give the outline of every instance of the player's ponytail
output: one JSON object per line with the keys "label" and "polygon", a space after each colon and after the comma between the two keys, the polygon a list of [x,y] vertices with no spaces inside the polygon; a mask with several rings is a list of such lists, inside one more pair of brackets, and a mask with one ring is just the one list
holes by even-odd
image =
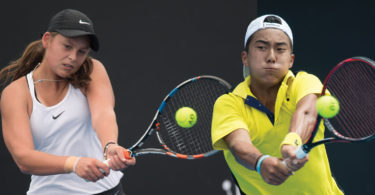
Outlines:
{"label": "player's ponytail", "polygon": [[0,78],[2,86],[3,87],[9,83],[16,80],[30,72],[43,58],[45,49],[43,47],[41,40],[37,40],[32,42],[28,45],[20,58],[16,60],[10,62],[10,64],[4,68],[0,70]]}

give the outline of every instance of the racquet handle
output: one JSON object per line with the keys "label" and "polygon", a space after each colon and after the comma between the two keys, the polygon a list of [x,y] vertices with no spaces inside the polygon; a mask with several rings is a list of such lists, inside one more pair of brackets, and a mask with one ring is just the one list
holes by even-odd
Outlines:
{"label": "racquet handle", "polygon": [[[128,150],[124,150],[123,153],[126,159],[131,159],[131,154]],[[103,163],[110,168],[109,163],[110,159],[106,159],[108,160],[104,160]],[[105,171],[103,169],[99,168],[99,169],[104,175]],[[89,182],[89,180],[85,179],[86,182]]]}
{"label": "racquet handle", "polygon": [[[109,160],[111,159],[106,159],[108,160],[103,161],[104,164],[109,167]],[[99,169],[104,175],[105,171],[103,169],[99,168]],[[83,179],[87,182],[89,182],[91,181],[87,179]]]}
{"label": "racquet handle", "polygon": [[[123,153],[126,159],[131,159],[131,152],[130,154],[129,150],[124,150]],[[106,159],[108,160],[104,160],[103,163],[106,164],[110,169],[109,164],[110,159]],[[104,172],[104,170],[100,170],[103,172]]]}
{"label": "racquet handle", "polygon": [[296,156],[297,159],[301,159],[305,157],[307,154],[303,149],[303,148],[301,145],[300,148],[299,146],[295,152]]}

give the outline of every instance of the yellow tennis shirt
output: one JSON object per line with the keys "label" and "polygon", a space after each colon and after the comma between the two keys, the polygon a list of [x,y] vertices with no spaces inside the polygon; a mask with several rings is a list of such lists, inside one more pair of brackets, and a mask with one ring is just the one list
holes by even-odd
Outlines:
{"label": "yellow tennis shirt", "polygon": [[[223,150],[225,159],[231,171],[235,177],[242,191],[248,194],[289,194],[304,194],[313,195],[317,194],[321,195],[342,194],[331,174],[328,159],[324,145],[316,146],[309,154],[309,160],[304,167],[291,176],[282,184],[278,186],[267,184],[257,172],[249,169],[238,163],[233,155],[228,148],[223,138],[234,130],[241,129],[248,129],[253,145],[259,149],[261,153],[281,158],[280,145],[289,130],[292,116],[296,108],[298,101],[308,94],[320,94],[322,88],[322,84],[316,76],[303,72],[299,72],[295,77],[290,70],[285,77],[278,91],[275,107],[275,112],[272,117],[267,113],[253,107],[244,102],[250,99],[256,99],[250,90],[250,77],[248,77],[234,89],[233,93],[225,94],[218,98],[214,106],[212,126],[212,140],[214,148],[218,150]],[[322,122],[314,140],[321,140],[324,136],[324,126]]]}

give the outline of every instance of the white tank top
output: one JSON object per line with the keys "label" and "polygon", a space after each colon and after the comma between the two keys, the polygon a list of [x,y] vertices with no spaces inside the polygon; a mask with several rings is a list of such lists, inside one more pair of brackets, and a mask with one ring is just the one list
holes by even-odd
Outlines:
{"label": "white tank top", "polygon": [[[92,126],[90,111],[87,99],[79,88],[74,88],[70,83],[67,94],[62,101],[53,106],[48,107],[40,103],[35,96],[34,84],[32,76],[33,71],[26,75],[33,103],[32,113],[30,119],[31,129],[35,150],[59,156],[71,156],[90,157],[98,159],[102,161],[103,157],[101,144]],[[111,171],[109,175],[96,182],[88,182],[78,176],[74,173],[43,176],[32,175],[28,195],[78,195],[99,193],[110,189],[116,186],[123,175],[121,171]]]}

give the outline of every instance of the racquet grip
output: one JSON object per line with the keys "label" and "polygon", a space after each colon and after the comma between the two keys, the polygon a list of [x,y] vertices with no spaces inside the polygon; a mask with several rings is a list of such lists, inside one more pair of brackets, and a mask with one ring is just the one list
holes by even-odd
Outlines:
{"label": "racquet grip", "polygon": [[[131,154],[128,150],[124,150],[123,153],[126,159],[131,159]],[[110,159],[106,159],[108,160],[104,160],[103,163],[107,165],[109,168],[109,163]],[[104,170],[100,170],[103,172],[104,174]]]}
{"label": "racquet grip", "polygon": [[[297,148],[295,152],[296,156],[297,159],[301,159],[305,157],[307,154],[303,149],[303,147],[301,146]],[[290,158],[286,158],[288,159],[285,159],[281,162],[287,167],[288,167],[287,165],[287,161],[290,161]]]}
{"label": "racquet grip", "polygon": [[303,148],[301,145],[300,148],[299,146],[295,152],[296,156],[297,159],[301,159],[305,157],[307,154],[303,149]]}
{"label": "racquet grip", "polygon": [[[131,159],[130,154],[131,153],[127,150],[123,150],[125,151],[123,152],[126,159]],[[103,163],[110,168],[109,163],[110,159],[106,159],[108,160],[104,160]],[[104,175],[105,171],[103,169],[99,168],[99,169]],[[89,182],[89,180],[85,179],[86,182]]]}

